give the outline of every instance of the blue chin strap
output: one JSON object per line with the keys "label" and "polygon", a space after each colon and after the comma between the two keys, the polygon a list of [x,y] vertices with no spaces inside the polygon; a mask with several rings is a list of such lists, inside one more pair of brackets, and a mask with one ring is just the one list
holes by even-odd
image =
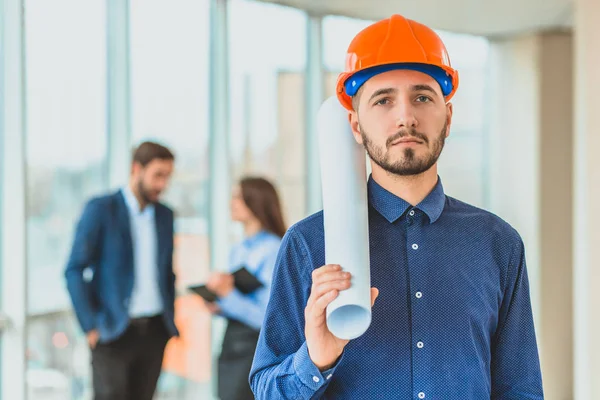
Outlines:
{"label": "blue chin strap", "polygon": [[412,70],[424,73],[430,76],[437,81],[441,88],[444,98],[451,93],[453,88],[451,77],[441,68],[436,66],[418,63],[402,63],[400,64],[388,64],[369,68],[355,73],[344,83],[346,94],[351,97],[355,95],[361,86],[369,79],[375,75],[385,72],[399,69]]}

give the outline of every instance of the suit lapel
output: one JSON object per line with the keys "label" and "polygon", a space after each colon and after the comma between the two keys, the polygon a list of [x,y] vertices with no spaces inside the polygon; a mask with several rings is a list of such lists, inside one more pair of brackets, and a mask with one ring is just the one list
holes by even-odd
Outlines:
{"label": "suit lapel", "polygon": [[166,222],[165,224],[166,216],[163,209],[158,203],[155,207],[155,221],[157,241],[157,263],[160,269],[163,263],[167,246],[166,235],[168,234],[165,230]]}
{"label": "suit lapel", "polygon": [[130,218],[129,211],[123,194],[120,190],[117,195],[118,199],[117,216],[121,234],[126,248],[128,252],[128,256],[131,260],[131,265],[133,265],[133,245],[131,228],[130,223]]}

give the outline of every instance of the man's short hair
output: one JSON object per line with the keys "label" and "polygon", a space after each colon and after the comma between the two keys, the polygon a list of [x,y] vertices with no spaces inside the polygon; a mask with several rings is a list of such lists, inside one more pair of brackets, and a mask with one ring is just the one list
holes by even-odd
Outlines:
{"label": "man's short hair", "polygon": [[363,91],[363,87],[361,86],[355,95],[351,97],[352,105],[354,111],[358,111],[359,104],[360,102],[360,98]]}
{"label": "man's short hair", "polygon": [[175,158],[173,153],[166,147],[158,143],[149,141],[144,141],[146,142],[141,143],[138,147],[134,149],[132,159],[133,163],[138,163],[145,167],[151,162],[156,159],[165,160],[169,160],[173,161]]}

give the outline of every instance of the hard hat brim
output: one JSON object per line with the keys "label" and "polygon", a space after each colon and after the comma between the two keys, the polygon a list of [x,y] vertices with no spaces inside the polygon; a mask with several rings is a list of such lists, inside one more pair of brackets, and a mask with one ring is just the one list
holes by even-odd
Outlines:
{"label": "hard hat brim", "polygon": [[447,67],[423,63],[392,63],[374,66],[351,73],[344,73],[340,74],[337,84],[337,96],[344,107],[349,110],[352,110],[352,96],[354,96],[365,82],[374,76],[381,73],[399,69],[412,70],[426,74],[432,77],[440,86],[443,95],[446,101],[449,101],[455,93],[458,86],[458,74],[456,70]]}

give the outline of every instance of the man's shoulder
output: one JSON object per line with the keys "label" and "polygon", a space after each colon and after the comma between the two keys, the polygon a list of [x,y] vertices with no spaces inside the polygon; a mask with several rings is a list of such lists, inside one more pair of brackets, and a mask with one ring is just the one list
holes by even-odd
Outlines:
{"label": "man's shoulder", "polygon": [[446,207],[444,211],[446,215],[455,218],[464,224],[474,229],[489,233],[514,241],[521,241],[520,233],[508,222],[498,215],[490,211],[473,205],[446,195]]}
{"label": "man's shoulder", "polygon": [[88,200],[86,204],[86,208],[92,208],[96,210],[107,209],[112,206],[117,199],[119,193],[117,190],[112,192],[100,194],[93,196]]}
{"label": "man's shoulder", "polygon": [[324,233],[323,220],[323,211],[321,210],[306,217],[302,219],[294,224],[288,229],[288,233],[296,237],[300,237],[305,240],[309,241],[315,237],[322,237]]}
{"label": "man's shoulder", "polygon": [[282,247],[292,247],[305,256],[310,254],[313,255],[320,252],[324,246],[323,211],[319,211],[306,217],[291,225],[288,229],[282,240]]}

